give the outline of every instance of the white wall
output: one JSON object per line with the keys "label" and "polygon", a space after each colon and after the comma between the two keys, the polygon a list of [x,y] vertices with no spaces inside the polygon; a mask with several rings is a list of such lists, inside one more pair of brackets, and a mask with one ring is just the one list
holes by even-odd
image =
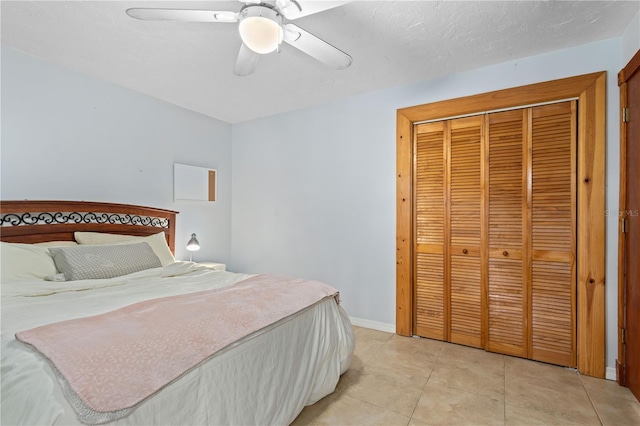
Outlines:
{"label": "white wall", "polygon": [[627,64],[640,48],[640,11],[638,11],[622,35],[622,41],[621,45],[622,51],[622,64],[623,66]]}
{"label": "white wall", "polygon": [[[323,280],[341,290],[344,307],[351,316],[383,323],[395,323],[395,109],[603,70],[608,71],[607,98],[607,209],[618,209],[618,92],[616,76],[621,66],[620,39],[616,38],[382,91],[364,94],[333,103],[234,125],[233,138],[232,268],[251,272],[269,271]],[[616,217],[607,219],[607,366],[614,366],[616,355],[617,288]]]}
{"label": "white wall", "polygon": [[[231,197],[231,125],[172,105],[147,96],[80,74],[3,46],[1,67],[2,113],[1,144],[1,199],[64,199],[126,203],[178,210],[176,241],[176,256],[180,259],[189,259],[185,247],[191,233],[196,232],[202,247],[193,260],[229,261]],[[218,170],[219,201],[213,204],[173,203],[173,162],[214,168]]]}

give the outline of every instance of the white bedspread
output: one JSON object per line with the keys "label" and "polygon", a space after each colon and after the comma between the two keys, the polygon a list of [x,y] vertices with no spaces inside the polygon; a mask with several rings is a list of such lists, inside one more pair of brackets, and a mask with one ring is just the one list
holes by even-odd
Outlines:
{"label": "white bedspread", "polygon": [[[115,423],[121,424],[289,424],[303,408],[333,391],[341,373],[349,367],[355,339],[347,315],[332,298],[296,315],[291,320],[263,330],[248,338],[232,349],[222,352],[165,388],[140,406],[129,416]],[[20,281],[2,284],[2,411],[1,424],[78,424],[76,416],[64,397],[53,372],[45,360],[15,339],[15,332],[59,321],[103,313],[148,299],[223,287],[245,279],[250,275],[216,271],[187,262],[178,262],[167,266],[107,280],[90,280],[70,282]]]}

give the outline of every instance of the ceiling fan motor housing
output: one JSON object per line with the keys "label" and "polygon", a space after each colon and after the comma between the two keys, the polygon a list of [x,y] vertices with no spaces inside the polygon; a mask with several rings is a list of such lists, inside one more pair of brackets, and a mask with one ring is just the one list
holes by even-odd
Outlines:
{"label": "ceiling fan motor housing", "polygon": [[261,54],[266,54],[275,51],[283,40],[282,17],[277,11],[270,7],[262,5],[248,5],[239,12],[239,30],[241,38],[245,45],[255,52]]}

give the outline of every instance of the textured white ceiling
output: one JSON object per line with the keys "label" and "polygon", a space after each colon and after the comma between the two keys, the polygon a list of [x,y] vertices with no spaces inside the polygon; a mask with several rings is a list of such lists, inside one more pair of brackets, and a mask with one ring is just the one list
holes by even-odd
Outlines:
{"label": "textured white ceiling", "polygon": [[255,73],[245,77],[235,76],[232,71],[240,42],[236,24],[146,22],[129,18],[124,11],[131,7],[189,8],[238,11],[243,3],[231,1],[3,1],[1,5],[1,40],[3,44],[81,72],[227,122],[234,123],[296,109],[364,92],[386,88],[621,35],[640,6],[639,1],[357,1],[296,20],[296,24],[353,56],[353,64],[347,70],[335,71],[284,43],[280,52],[262,56]]}

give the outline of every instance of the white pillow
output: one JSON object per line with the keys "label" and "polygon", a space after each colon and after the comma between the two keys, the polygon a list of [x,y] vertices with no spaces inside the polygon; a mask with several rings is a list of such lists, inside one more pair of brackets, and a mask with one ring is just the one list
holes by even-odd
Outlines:
{"label": "white pillow", "polygon": [[[141,242],[130,244],[88,245],[81,245],[73,247],[54,247],[49,250],[57,267],[63,274],[66,281],[90,279],[106,279],[121,276],[148,269],[161,267],[160,261],[147,242]],[[56,275],[48,278],[53,281],[59,279]]]}
{"label": "white pillow", "polygon": [[2,242],[0,245],[0,278],[2,282],[14,281],[14,280],[27,278],[44,279],[46,276],[56,274],[57,272],[54,262],[46,246],[30,244],[10,243]]}
{"label": "white pillow", "polygon": [[75,241],[52,241],[48,242],[36,243],[33,245],[48,247],[55,247],[74,246],[79,244]]}
{"label": "white pillow", "polygon": [[99,245],[122,244],[137,242],[147,242],[151,247],[163,266],[174,263],[175,259],[168,246],[164,232],[159,233],[145,237],[93,232],[74,232],[75,241],[82,245]]}

